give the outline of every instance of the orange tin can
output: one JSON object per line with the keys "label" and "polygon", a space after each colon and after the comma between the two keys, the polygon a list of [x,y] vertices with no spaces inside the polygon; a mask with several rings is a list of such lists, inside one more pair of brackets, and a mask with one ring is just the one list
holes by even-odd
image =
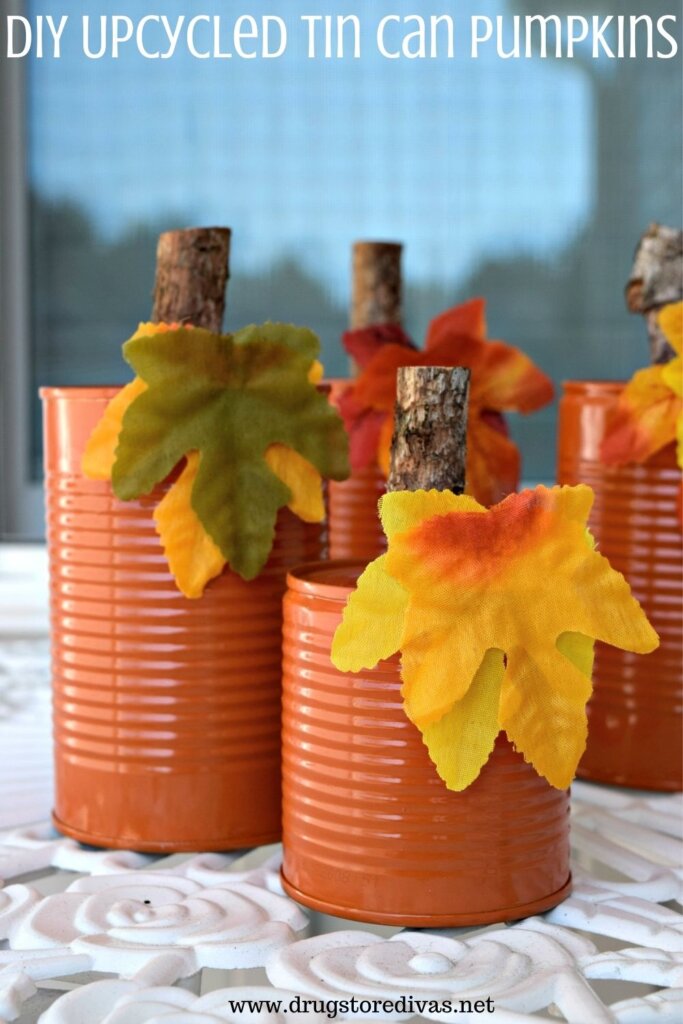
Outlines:
{"label": "orange tin can", "polygon": [[[328,481],[329,554],[331,559],[348,559],[369,562],[386,550],[386,539],[378,516],[378,502],[386,490],[386,478],[377,465],[373,464],[362,469],[353,470],[349,479],[342,481]],[[328,382],[331,403],[336,406],[339,395],[352,381],[342,379],[335,379]]]}
{"label": "orange tin can", "polygon": [[329,481],[328,489],[329,541],[330,558],[335,559],[354,559],[369,562],[386,550],[386,540],[378,514],[378,503],[386,488],[386,481],[378,466],[373,465],[360,470],[355,470],[347,481]]}
{"label": "orange tin can", "polygon": [[290,573],[284,605],[283,719],[283,883],[288,894],[311,908],[342,917],[383,924],[416,927],[450,927],[516,919],[548,909],[561,901],[570,890],[569,843],[569,793],[551,788],[515,751],[502,733],[480,777],[462,794],[448,791],[431,763],[419,732],[403,713],[398,657],[381,663],[376,669],[358,674],[339,673],[330,662],[331,641],[347,599],[364,565],[342,561],[305,566]]}
{"label": "orange tin can", "polygon": [[56,793],[54,823],[61,832],[92,845],[157,851],[220,850],[273,842],[280,838],[280,716],[282,599],[287,568],[302,560],[322,557],[323,528],[305,524],[285,510],[281,515],[271,558],[258,578],[248,583],[229,570],[213,581],[199,601],[183,598],[170,575],[153,520],[153,510],[164,488],[139,501],[119,502],[107,482],[85,480],[79,467],[86,441],[117,388],[44,388],[46,495],[50,580]]}
{"label": "orange tin can", "polygon": [[599,549],[627,580],[660,638],[660,648],[644,657],[597,643],[594,673],[594,692],[588,706],[589,729],[587,750],[577,772],[582,778],[632,787],[666,791],[683,790],[683,541],[679,505],[681,478],[673,443],[640,466],[608,467],[601,462],[600,451],[609,416],[625,384],[611,381],[572,381],[565,383],[560,408],[558,464],[558,482],[565,484],[587,483],[594,490],[595,500],[589,524]]}

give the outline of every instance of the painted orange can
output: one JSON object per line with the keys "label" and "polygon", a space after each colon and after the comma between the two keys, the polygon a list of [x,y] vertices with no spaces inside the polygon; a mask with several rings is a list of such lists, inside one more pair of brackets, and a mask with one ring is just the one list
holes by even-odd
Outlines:
{"label": "painted orange can", "polygon": [[644,464],[616,468],[603,466],[599,453],[609,416],[624,385],[620,382],[572,381],[565,383],[560,408],[558,464],[558,481],[565,484],[586,483],[596,492],[589,524],[601,552],[623,573],[660,638],[660,648],[648,655],[636,655],[597,643],[594,673],[594,692],[588,706],[589,729],[588,746],[577,773],[582,778],[632,787],[666,791],[683,790],[683,541],[678,508],[681,479],[673,445],[662,450]]}
{"label": "painted orange can", "polygon": [[341,482],[329,481],[328,488],[329,542],[330,557],[334,559],[357,559],[367,563],[382,553],[386,548],[386,539],[378,516],[378,503],[386,488],[386,480],[377,466],[373,466],[354,471],[348,480]]}
{"label": "painted orange can", "polygon": [[248,584],[229,570],[210,584],[201,600],[184,599],[171,578],[154,525],[152,512],[160,493],[125,504],[115,499],[108,483],[84,479],[79,468],[84,445],[116,388],[51,388],[43,390],[44,410],[47,524],[49,549],[56,786],[54,820],[58,830],[92,845],[157,851],[230,849],[270,842],[280,838],[280,718],[282,602],[287,568],[300,561],[322,557],[323,528],[306,525],[286,511],[281,515],[271,559],[260,576]]}
{"label": "painted orange can", "polygon": [[[354,470],[349,478],[344,482],[330,481],[328,487],[329,554],[331,559],[350,559],[368,562],[386,550],[386,539],[381,526],[378,514],[378,502],[386,489],[386,478],[377,465],[373,464],[360,470]],[[340,394],[352,381],[341,379],[335,379],[327,382],[329,386],[331,404],[336,405]]]}
{"label": "painted orange can", "polygon": [[518,919],[558,904],[570,892],[569,841],[569,793],[551,788],[515,751],[502,733],[480,777],[464,793],[449,792],[438,777],[416,728],[403,713],[398,657],[381,663],[376,669],[359,674],[338,673],[329,660],[330,645],[346,601],[364,565],[341,561],[305,566],[290,573],[284,605],[283,712],[283,884],[290,895],[307,906],[342,917],[383,924],[422,927],[459,926]]}

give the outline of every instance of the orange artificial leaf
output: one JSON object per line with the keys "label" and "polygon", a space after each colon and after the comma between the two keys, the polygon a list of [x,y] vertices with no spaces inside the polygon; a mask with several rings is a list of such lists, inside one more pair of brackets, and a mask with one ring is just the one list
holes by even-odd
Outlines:
{"label": "orange artificial leaf", "polygon": [[[386,637],[401,634],[403,692],[407,716],[421,729],[433,760],[450,789],[461,789],[471,783],[487,759],[500,728],[552,786],[564,789],[572,779],[586,740],[585,705],[591,691],[590,675],[593,638],[640,654],[653,650],[659,641],[624,579],[594,547],[586,526],[592,500],[591,489],[582,487],[540,488],[511,496],[488,511],[469,497],[437,492],[392,492],[380,501],[388,542],[388,553],[366,570],[362,597],[352,593],[331,654],[334,664],[342,670],[368,668],[391,653]],[[368,609],[387,603],[401,621],[378,630]]]}
{"label": "orange artificial leaf", "polygon": [[474,390],[476,402],[479,409],[506,412],[531,413],[551,402],[554,394],[552,382],[521,350],[499,341],[490,341],[476,346],[464,342],[460,347],[463,364],[471,368],[473,378],[478,378]]}
{"label": "orange artificial leaf", "polygon": [[482,298],[474,298],[447,310],[432,320],[429,327],[426,339],[426,349],[432,348],[443,342],[459,336],[483,341],[487,338],[486,301]]}
{"label": "orange artificial leaf", "polygon": [[683,328],[683,301],[664,307],[659,315],[659,324],[668,342],[677,354],[670,362],[651,366],[637,371],[621,392],[601,447],[601,459],[607,465],[619,466],[642,463],[666,446],[677,440],[677,461],[683,469],[683,361],[681,355]]}
{"label": "orange artificial leaf", "polygon": [[389,416],[384,421],[380,429],[378,451],[378,460],[380,468],[387,478],[390,472],[390,467],[392,443],[394,431],[394,416]]}
{"label": "orange artificial leaf", "polygon": [[676,427],[680,412],[680,401],[664,379],[664,365],[655,365],[636,372],[620,396],[601,447],[601,459],[607,465],[617,466],[644,462],[676,437]]}
{"label": "orange artificial leaf", "polygon": [[[419,351],[407,345],[389,341],[377,346],[356,380],[347,389],[340,407],[351,441],[352,463],[359,470],[372,460],[367,446],[376,446],[373,457],[386,475],[389,468],[395,399],[397,369],[406,366],[464,366],[471,370],[469,401],[467,480],[467,491],[488,506],[516,489],[519,481],[520,461],[518,449],[508,437],[503,414],[511,411],[529,413],[552,401],[553,387],[549,378],[520,350],[503,342],[486,340],[485,301],[474,299],[440,315],[429,325],[425,350]],[[381,414],[384,418],[383,427],[377,427],[376,419]],[[355,331],[346,336],[350,346]]]}
{"label": "orange artificial leaf", "polygon": [[471,417],[468,425],[467,444],[466,491],[476,497],[478,501],[487,506],[495,504],[507,495],[514,492],[517,488],[520,476],[521,458],[518,448],[497,425],[493,425],[488,418],[481,416],[474,427]]}

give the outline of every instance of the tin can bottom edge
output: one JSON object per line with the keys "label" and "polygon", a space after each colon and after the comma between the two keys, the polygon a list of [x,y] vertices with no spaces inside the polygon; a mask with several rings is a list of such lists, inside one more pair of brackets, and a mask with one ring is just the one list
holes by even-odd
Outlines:
{"label": "tin can bottom edge", "polygon": [[254,836],[240,836],[239,839],[227,836],[224,840],[211,840],[204,842],[195,840],[191,842],[169,840],[156,842],[132,838],[128,839],[124,836],[104,836],[73,828],[64,822],[53,812],[51,816],[54,827],[62,834],[85,844],[98,847],[149,853],[217,852],[263,846],[281,842],[281,831]]}
{"label": "tin can bottom edge", "polygon": [[565,884],[557,891],[544,897],[516,906],[486,911],[479,914],[472,912],[462,914],[450,913],[426,915],[404,914],[367,910],[339,905],[312,897],[302,892],[289,883],[282,870],[280,876],[283,887],[287,895],[310,909],[338,917],[366,923],[404,927],[455,927],[502,923],[522,919],[551,909],[559,904],[570,894],[572,887],[572,878],[571,873]]}

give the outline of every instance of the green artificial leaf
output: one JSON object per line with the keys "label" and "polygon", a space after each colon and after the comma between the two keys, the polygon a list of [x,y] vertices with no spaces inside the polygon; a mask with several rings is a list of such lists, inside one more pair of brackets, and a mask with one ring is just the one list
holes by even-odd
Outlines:
{"label": "green artificial leaf", "polygon": [[125,501],[150,493],[191,450],[201,452],[200,466],[192,494],[192,507],[233,570],[252,580],[264,565],[271,550],[278,510],[291,500],[289,488],[270,470],[263,457],[270,444],[284,444],[308,460],[325,477],[341,481],[349,475],[347,438],[340,416],[307,377],[320,348],[317,336],[307,329],[281,324],[248,327],[234,335],[219,335],[200,329],[174,331],[132,339],[124,345],[124,357],[148,386],[124,414],[112,476],[113,489]]}

